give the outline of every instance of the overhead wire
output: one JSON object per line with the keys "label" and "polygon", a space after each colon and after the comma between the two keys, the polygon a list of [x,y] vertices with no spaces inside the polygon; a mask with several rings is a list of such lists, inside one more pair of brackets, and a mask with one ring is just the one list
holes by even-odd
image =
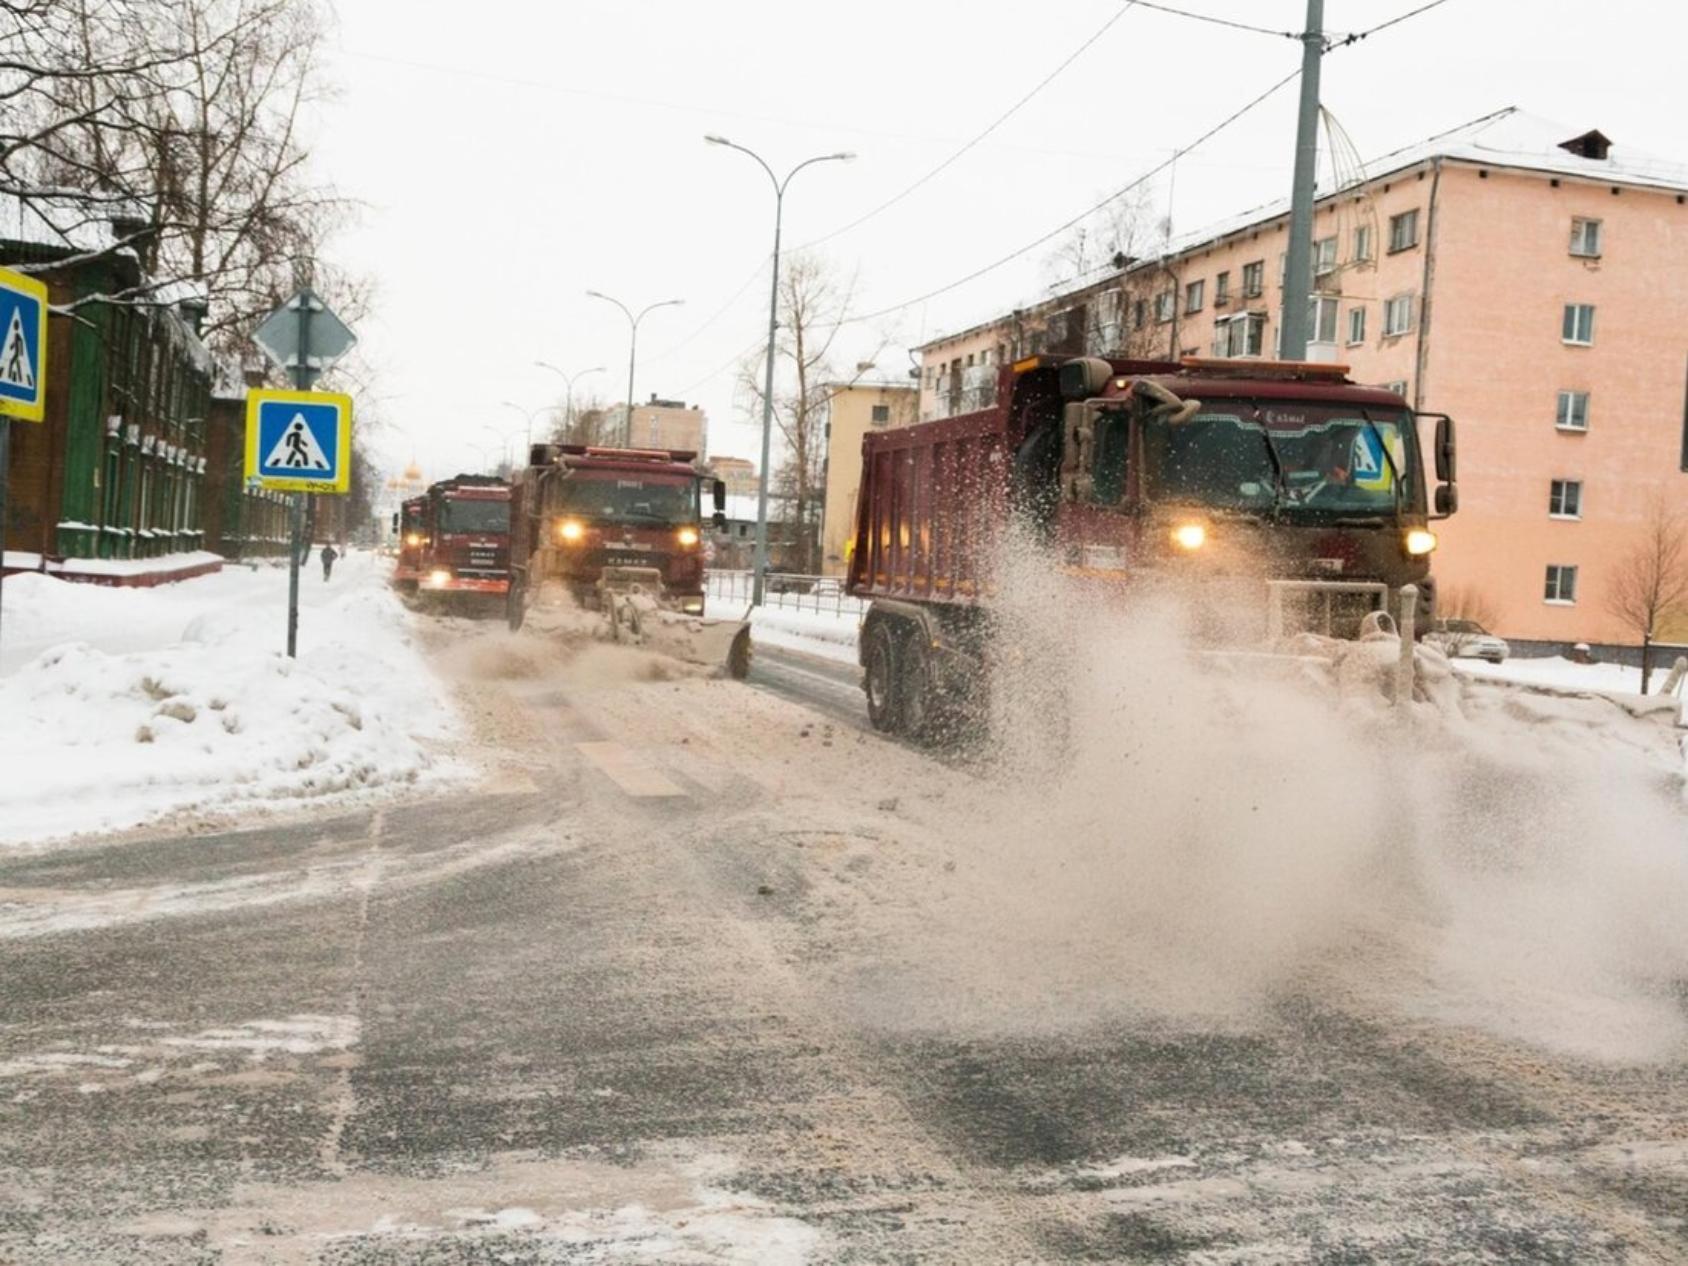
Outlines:
{"label": "overhead wire", "polygon": [[1152,0],[1137,0],[1141,7],[1224,27],[1291,40],[1300,40],[1300,35],[1294,32],[1258,26],[1212,15],[1178,8]]}
{"label": "overhead wire", "polygon": [[1332,44],[1332,48],[1345,47],[1442,5],[1448,0],[1430,0],[1428,2],[1361,32],[1351,33]]}
{"label": "overhead wire", "polygon": [[899,303],[871,312],[841,319],[836,325],[851,324],[877,319],[930,300],[986,275],[1045,244],[1142,185],[1176,162],[1179,158],[1202,145],[1252,111],[1300,75],[1298,67],[1211,127],[1194,140],[1174,151],[1166,158],[1082,212],[1013,251],[951,282]]}
{"label": "overhead wire", "polygon": [[851,231],[897,204],[936,177],[981,143],[1044,90],[1085,52],[1095,44],[1133,7],[1148,4],[1148,0],[1127,0],[1110,17],[1035,85],[985,127],[908,186],[855,219],[795,249],[802,250],[823,244]]}

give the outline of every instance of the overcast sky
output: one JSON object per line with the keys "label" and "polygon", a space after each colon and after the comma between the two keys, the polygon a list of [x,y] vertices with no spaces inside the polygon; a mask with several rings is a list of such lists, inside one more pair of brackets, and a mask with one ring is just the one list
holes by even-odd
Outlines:
{"label": "overcast sky", "polygon": [[[471,468],[524,418],[506,400],[531,410],[562,400],[562,381],[533,362],[607,370],[578,380],[577,394],[623,397],[629,344],[626,318],[583,292],[598,288],[633,306],[680,297],[686,306],[655,311],[641,325],[636,396],[684,397],[708,410],[711,451],[754,456],[758,437],[734,388],[737,363],[765,337],[773,199],[767,176],[746,156],[702,143],[714,131],[757,150],[780,172],[811,155],[853,149],[857,160],[805,169],[786,196],[786,246],[801,245],[849,223],[919,179],[1008,109],[1124,8],[1107,32],[989,138],[895,206],[815,249],[857,286],[857,312],[884,309],[947,284],[1021,247],[1151,169],[1297,66],[1299,44],[1104,0],[1047,0],[1040,4],[785,0],[481,0],[477,4],[340,0],[329,71],[338,92],[313,118],[317,172],[365,208],[331,253],[377,283],[377,310],[358,330],[377,384],[362,413],[382,424],[376,449],[396,465],[415,455],[430,479]],[[1684,5],[1674,0],[1452,0],[1325,59],[1322,99],[1366,158],[1510,105],[1565,122],[1568,136],[1597,125],[1617,142],[1688,162]],[[1154,206],[1182,232],[1288,193],[1297,91],[1294,82],[1152,182]],[[1050,284],[1047,247],[885,320],[848,327],[836,360],[844,368],[888,338],[878,373],[906,378],[909,345],[993,316]],[[1283,30],[1300,30],[1305,0],[1174,0],[1179,7]],[[1415,7],[1422,0],[1326,0],[1327,29],[1361,31]]]}

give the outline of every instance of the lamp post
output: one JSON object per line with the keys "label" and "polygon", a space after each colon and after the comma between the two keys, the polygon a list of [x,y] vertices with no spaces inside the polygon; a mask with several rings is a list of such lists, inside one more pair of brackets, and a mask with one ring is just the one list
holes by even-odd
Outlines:
{"label": "lamp post", "polygon": [[534,361],[535,366],[548,369],[564,379],[566,387],[566,403],[565,428],[572,433],[574,419],[572,399],[573,383],[576,378],[597,372],[604,372],[604,366],[599,366],[577,371],[573,374],[569,374],[556,366],[544,361]]}
{"label": "lamp post", "polygon": [[[488,424],[483,424],[482,430],[487,432],[498,438],[500,442],[499,446],[500,462],[509,462],[509,450],[511,438],[520,433],[514,429],[502,431]],[[491,473],[497,474],[496,469]]]}
{"label": "lamp post", "polygon": [[636,315],[619,300],[595,290],[588,290],[586,295],[615,304],[630,321],[630,341],[628,382],[622,441],[624,447],[631,447],[631,424],[633,400],[637,329],[644,316],[656,308],[683,305],[684,299],[672,299],[654,302],[642,309]]}
{"label": "lamp post", "polygon": [[753,151],[718,135],[705,135],[706,143],[735,149],[754,159],[769,176],[776,196],[776,202],[764,397],[752,598],[753,605],[762,605],[768,564],[768,494],[773,402],[773,385],[777,323],[779,264],[784,193],[792,178],[805,167],[825,161],[851,161],[856,155],[844,151],[811,157],[799,163],[781,180],[766,161]]}
{"label": "lamp post", "polygon": [[510,401],[501,401],[500,407],[512,409],[523,415],[525,419],[525,441],[527,449],[530,453],[532,446],[532,422],[539,414],[554,411],[554,406],[545,406],[529,411],[522,406]]}

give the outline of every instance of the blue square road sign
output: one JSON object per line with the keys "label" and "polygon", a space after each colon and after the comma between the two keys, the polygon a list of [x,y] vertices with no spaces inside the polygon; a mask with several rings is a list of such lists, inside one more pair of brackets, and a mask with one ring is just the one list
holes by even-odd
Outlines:
{"label": "blue square road sign", "polygon": [[277,490],[343,494],[349,490],[351,455],[351,401],[347,396],[331,393],[288,391],[251,391],[248,396],[245,474],[263,487]]}
{"label": "blue square road sign", "polygon": [[46,383],[47,306],[48,298],[45,285],[33,278],[0,268],[0,417],[39,422],[43,420]]}

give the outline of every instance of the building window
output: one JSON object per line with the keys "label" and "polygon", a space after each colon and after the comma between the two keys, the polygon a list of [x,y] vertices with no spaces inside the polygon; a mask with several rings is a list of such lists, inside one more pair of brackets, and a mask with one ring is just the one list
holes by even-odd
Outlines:
{"label": "building window", "polygon": [[1389,224],[1389,253],[1395,253],[1412,248],[1418,243],[1418,210],[1414,209],[1391,217]]}
{"label": "building window", "polygon": [[1413,318],[1413,298],[1410,294],[1390,298],[1384,305],[1384,324],[1383,333],[1385,337],[1393,337],[1403,335],[1411,330]]}
{"label": "building window", "polygon": [[874,426],[883,426],[889,423],[890,417],[890,410],[888,405],[873,405],[871,409],[871,420]]}
{"label": "building window", "polygon": [[1170,322],[1176,314],[1176,291],[1168,290],[1156,295],[1156,322]]}
{"label": "building window", "polygon": [[1573,218],[1569,250],[1571,255],[1580,257],[1597,258],[1601,255],[1601,237],[1602,221],[1595,219]]}
{"label": "building window", "polygon": [[1227,358],[1261,355],[1263,347],[1265,313],[1239,313],[1233,316],[1219,319],[1215,324],[1214,352],[1217,357]]}
{"label": "building window", "polygon": [[1133,329],[1142,329],[1146,320],[1146,304],[1144,300],[1138,299],[1133,302]]}
{"label": "building window", "polygon": [[1566,304],[1563,309],[1562,328],[1562,341],[1568,344],[1584,346],[1593,345],[1594,305],[1588,304]]}
{"label": "building window", "polygon": [[1551,480],[1549,516],[1557,518],[1580,518],[1580,504],[1581,480]]}
{"label": "building window", "polygon": [[1588,422],[1589,393],[1585,391],[1562,390],[1558,393],[1556,423],[1556,427],[1561,430],[1582,432],[1587,430]]}
{"label": "building window", "polygon": [[1230,276],[1228,271],[1222,271],[1217,275],[1214,302],[1215,307],[1225,306],[1229,300],[1229,294]]}
{"label": "building window", "polygon": [[1352,346],[1364,343],[1366,335],[1366,308],[1357,306],[1349,308],[1347,320],[1347,344]]}
{"label": "building window", "polygon": [[1407,395],[1408,384],[1407,380],[1395,380],[1384,384],[1383,389],[1386,391],[1391,392],[1405,399]]}
{"label": "building window", "polygon": [[1185,288],[1185,314],[1192,314],[1202,311],[1204,299],[1205,281],[1199,280],[1187,284]]}
{"label": "building window", "polygon": [[1353,237],[1353,258],[1355,262],[1362,262],[1370,260],[1372,256],[1372,241],[1373,229],[1369,223],[1355,227]]}
{"label": "building window", "polygon": [[1244,298],[1258,298],[1264,293],[1264,261],[1255,261],[1244,266],[1242,270],[1242,290]]}
{"label": "building window", "polygon": [[1315,277],[1325,276],[1335,271],[1337,266],[1337,237],[1332,235],[1313,241],[1313,272]]}
{"label": "building window", "polygon": [[1338,301],[1335,297],[1315,295],[1310,297],[1307,330],[1309,342],[1335,344],[1337,336],[1338,312]]}
{"label": "building window", "polygon": [[1545,601],[1549,603],[1570,605],[1576,601],[1577,566],[1551,564],[1546,567]]}

